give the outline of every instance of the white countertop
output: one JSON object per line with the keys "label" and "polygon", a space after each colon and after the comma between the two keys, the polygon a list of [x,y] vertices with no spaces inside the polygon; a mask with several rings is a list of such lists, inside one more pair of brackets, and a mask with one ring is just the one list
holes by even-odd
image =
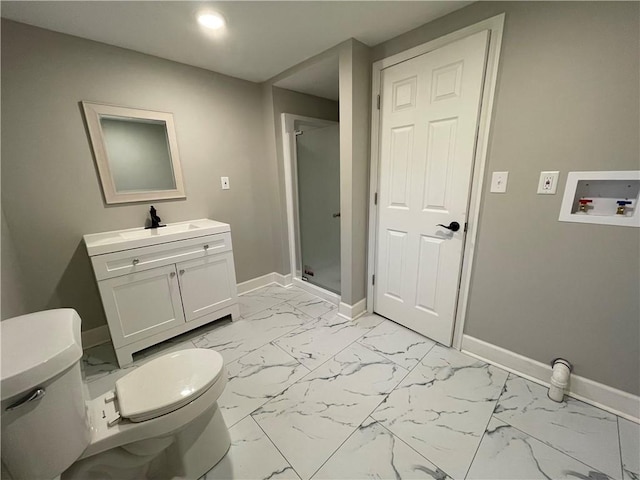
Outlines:
{"label": "white countertop", "polygon": [[208,219],[198,219],[189,221],[174,223],[155,229],[146,229],[142,227],[101,233],[89,234],[83,236],[89,256],[93,256],[136,248],[182,240],[220,233],[229,232],[231,227],[227,224]]}

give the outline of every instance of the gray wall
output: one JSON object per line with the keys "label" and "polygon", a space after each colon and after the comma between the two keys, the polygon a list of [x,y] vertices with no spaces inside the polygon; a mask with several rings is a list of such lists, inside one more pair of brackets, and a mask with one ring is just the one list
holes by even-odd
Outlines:
{"label": "gray wall", "polygon": [[[153,202],[164,222],[172,222],[205,217],[231,223],[237,276],[239,282],[272,272],[278,268],[279,248],[273,241],[274,212],[270,204],[276,193],[274,165],[264,153],[266,147],[261,85],[118,48],[3,20],[2,25],[2,205],[24,276],[28,311],[59,307],[74,307],[81,313],[84,330],[101,325],[105,320],[82,239],[82,234],[141,226],[148,215],[149,203],[105,206],[79,103],[83,99],[146,109],[173,112],[187,196],[186,200]],[[220,176],[230,176],[231,190],[220,190]]]}
{"label": "gray wall", "polygon": [[[639,4],[610,2],[479,2],[373,48],[374,59],[380,59],[505,11],[506,19],[474,269],[465,331],[469,335],[545,363],[560,355],[568,359],[575,365],[574,373],[635,394],[640,394],[639,268],[640,232],[633,228],[557,222],[567,172],[585,170],[638,170],[639,164],[640,107],[639,88]],[[536,191],[540,170],[561,171],[557,196],[537,196]],[[490,194],[488,180],[492,171],[510,171],[507,194]]]}
{"label": "gray wall", "polygon": [[27,313],[23,275],[20,266],[17,261],[13,239],[12,238],[5,219],[4,210],[1,213],[1,236],[0,243],[2,247],[0,260],[1,270],[1,278],[0,319],[7,319]]}
{"label": "gray wall", "polygon": [[369,174],[369,149],[371,81],[370,49],[358,41],[351,39],[341,45],[339,54],[340,90],[340,146],[341,166],[340,170],[341,182],[341,267],[342,289],[341,302],[352,306],[366,296],[367,197]]}

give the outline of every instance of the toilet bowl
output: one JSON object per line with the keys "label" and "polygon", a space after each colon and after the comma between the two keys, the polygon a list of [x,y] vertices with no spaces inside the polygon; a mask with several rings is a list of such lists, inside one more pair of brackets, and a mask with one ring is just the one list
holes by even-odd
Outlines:
{"label": "toilet bowl", "polygon": [[216,464],[226,453],[230,445],[229,433],[216,403],[228,381],[222,357],[216,351],[196,348],[167,354],[142,365],[117,381],[113,390],[90,401],[81,377],[80,362],[82,351],[80,340],[80,318],[73,309],[57,309],[2,321],[2,467],[14,479],[52,479],[60,475],[62,479],[199,478]]}

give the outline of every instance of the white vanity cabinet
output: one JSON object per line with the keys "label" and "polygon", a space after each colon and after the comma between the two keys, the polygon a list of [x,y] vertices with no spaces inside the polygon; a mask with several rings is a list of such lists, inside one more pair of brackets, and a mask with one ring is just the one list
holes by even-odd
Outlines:
{"label": "white vanity cabinet", "polygon": [[[121,367],[131,363],[133,353],[229,314],[234,320],[239,314],[231,237],[228,225],[208,220],[186,222],[193,226],[200,222],[205,226],[189,229],[176,227],[177,223],[164,228],[175,228],[164,232],[162,228],[154,232],[137,229],[84,236],[92,263],[115,351]],[[125,248],[132,245],[141,245],[140,239],[147,236],[149,245]]]}

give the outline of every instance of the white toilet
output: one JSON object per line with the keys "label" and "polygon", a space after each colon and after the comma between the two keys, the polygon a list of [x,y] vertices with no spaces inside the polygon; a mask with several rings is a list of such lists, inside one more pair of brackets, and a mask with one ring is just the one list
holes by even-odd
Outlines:
{"label": "white toilet", "polygon": [[216,464],[226,453],[230,445],[229,433],[216,403],[228,380],[220,353],[206,349],[190,349],[164,355],[134,370],[116,382],[115,390],[90,401],[81,375],[80,362],[82,355],[80,331],[81,319],[73,309],[56,309],[9,319],[1,322],[1,342],[2,474],[14,479],[53,479],[60,475],[64,479],[82,479],[199,478]]}

